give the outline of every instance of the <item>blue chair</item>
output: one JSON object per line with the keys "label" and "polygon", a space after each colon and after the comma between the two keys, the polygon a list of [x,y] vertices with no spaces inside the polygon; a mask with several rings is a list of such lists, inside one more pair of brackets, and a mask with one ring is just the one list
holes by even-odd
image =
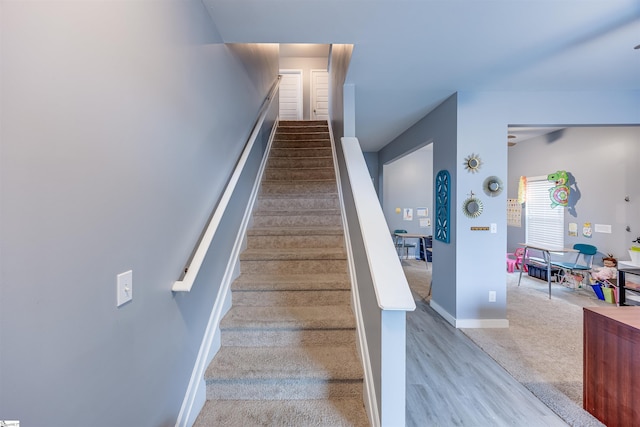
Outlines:
{"label": "blue chair", "polygon": [[416,244],[414,243],[406,242],[404,237],[395,235],[398,233],[402,233],[406,234],[407,230],[397,229],[394,231],[395,243],[396,249],[398,253],[400,259],[402,259],[402,253],[404,248],[405,255],[405,259],[408,259],[408,254],[409,248],[415,248]]}
{"label": "blue chair", "polygon": [[575,259],[573,262],[567,261],[552,261],[551,265],[561,269],[561,278],[560,282],[568,282],[568,276],[571,277],[577,274],[580,274],[584,277],[588,276],[591,270],[594,256],[597,252],[597,248],[595,246],[587,244],[573,244],[573,249],[578,251]]}

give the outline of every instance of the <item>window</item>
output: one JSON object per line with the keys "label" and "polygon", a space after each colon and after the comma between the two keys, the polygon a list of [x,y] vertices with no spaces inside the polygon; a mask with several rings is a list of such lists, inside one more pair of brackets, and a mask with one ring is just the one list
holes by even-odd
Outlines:
{"label": "window", "polygon": [[539,245],[554,247],[564,247],[564,208],[560,206],[551,208],[550,189],[556,185],[553,182],[547,181],[547,176],[527,177],[525,210],[526,222],[526,244]]}

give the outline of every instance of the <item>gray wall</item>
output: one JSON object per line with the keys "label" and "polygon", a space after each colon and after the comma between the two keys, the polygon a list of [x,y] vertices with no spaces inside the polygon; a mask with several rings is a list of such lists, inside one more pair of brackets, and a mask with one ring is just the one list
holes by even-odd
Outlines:
{"label": "gray wall", "polygon": [[343,86],[345,77],[347,73],[352,47],[345,45],[334,45],[331,51],[330,70],[330,98],[332,126],[335,140],[341,188],[346,214],[346,221],[348,228],[351,247],[361,309],[365,330],[360,332],[365,333],[373,376],[373,380],[378,408],[381,408],[381,377],[382,363],[381,356],[382,334],[381,325],[382,319],[376,296],[360,226],[342,148],[341,138],[343,134],[343,104],[352,102],[343,98]]}
{"label": "gray wall", "polygon": [[[451,244],[433,240],[434,261],[432,273],[432,280],[433,286],[432,299],[454,317],[456,312],[456,283],[455,279],[456,259],[456,249],[455,245],[456,231],[453,226],[456,222],[456,213],[455,204],[456,190],[455,186],[456,178],[455,172],[457,165],[456,157],[457,113],[457,95],[452,95],[434,110],[378,152],[379,156],[379,165],[385,165],[428,144],[433,142],[433,178],[441,169],[447,169],[451,174],[452,185],[451,192],[452,207],[451,212]],[[384,168],[379,167],[379,181],[385,183]],[[383,191],[380,197],[384,200],[385,196]],[[432,200],[431,206],[436,206]]]}
{"label": "gray wall", "polygon": [[[507,190],[509,198],[517,198],[519,177],[547,175],[558,170],[567,170],[576,181],[571,185],[572,193],[570,200],[576,200],[575,209],[565,209],[565,232],[571,222],[578,224],[578,237],[572,237],[565,233],[565,246],[570,247],[576,243],[588,243],[596,246],[601,254],[612,253],[621,260],[629,260],[627,249],[632,245],[631,241],[640,236],[640,189],[637,184],[640,180],[640,126],[630,127],[570,127],[547,136],[542,136],[521,142],[508,150],[508,173]],[[523,204],[522,227],[508,227],[507,248],[512,252],[525,238],[525,217]],[[591,221],[593,229],[597,223],[612,225],[612,234],[594,232],[591,238],[582,237],[582,225]],[[631,233],[625,230],[626,226],[631,227]],[[600,254],[595,261],[601,264]],[[628,194],[630,202],[623,200]]]}
{"label": "gray wall", "polygon": [[344,119],[344,102],[344,82],[347,75],[353,47],[349,45],[332,45],[330,52],[329,65],[329,93],[330,97],[329,102],[329,112],[334,139],[338,142],[341,137],[345,136],[344,131],[345,126]]}
{"label": "gray wall", "polygon": [[[2,106],[0,261],[0,418],[21,420],[24,425],[174,426],[219,281],[234,231],[217,238],[191,294],[172,295],[170,286],[178,277],[230,173],[278,69],[278,46],[224,46],[201,2],[2,2]],[[115,275],[133,269],[133,301],[116,309]],[[244,179],[242,192],[246,193],[250,179]],[[256,155],[250,160],[255,169]]]}
{"label": "gray wall", "polygon": [[[396,229],[403,229],[411,233],[432,235],[432,226],[420,227],[420,219],[425,219],[418,216],[417,211],[418,206],[428,208],[428,219],[433,220],[433,145],[428,145],[384,166],[384,193],[383,210],[390,232]],[[413,219],[409,221],[404,219],[402,208],[413,208]],[[418,245],[418,239],[407,239],[407,241],[416,244],[415,248],[409,250],[409,256],[417,255]],[[396,214],[396,208],[401,208],[400,212]]]}
{"label": "gray wall", "polygon": [[372,180],[372,182],[377,193],[379,193],[379,187],[378,174],[379,176],[378,152],[363,152],[363,153],[368,170]]}
{"label": "gray wall", "polygon": [[[427,141],[434,142],[434,174],[443,169],[449,170],[452,178],[451,201],[451,244],[434,241],[433,290],[432,300],[451,316],[451,320],[506,320],[506,295],[504,254],[507,247],[506,204],[507,192],[489,199],[482,191],[482,183],[486,177],[493,175],[505,180],[507,176],[507,151],[506,138],[508,125],[527,124],[619,125],[640,123],[640,99],[638,91],[625,92],[459,92],[379,151],[379,164],[383,165],[418,148]],[[460,213],[462,203],[472,191],[484,202],[484,210],[479,218],[468,218]],[[591,168],[591,176],[580,176],[580,186],[590,191],[601,181],[597,168]],[[478,173],[470,173],[464,169],[464,159],[473,153],[479,155],[483,164]],[[611,218],[599,218],[600,208],[594,208],[594,214],[587,214],[587,201],[580,208],[592,223],[616,224]],[[569,156],[576,163],[585,162],[588,151],[566,150],[563,156]],[[636,182],[635,171],[625,170],[624,175],[625,192],[633,193],[632,183]],[[618,222],[632,222],[638,216],[632,203]],[[497,224],[497,234],[471,230],[476,226],[488,226]],[[555,164],[557,159],[525,157],[535,164]],[[488,303],[488,292],[493,290],[497,292],[497,302]],[[628,153],[630,167],[637,158],[636,150]],[[612,202],[617,215],[621,215],[617,196]],[[603,157],[603,147],[593,152],[593,157]],[[630,243],[623,240],[623,246],[611,246],[621,251]],[[567,169],[582,170],[574,165]],[[632,230],[639,226],[631,223]],[[630,238],[638,237],[632,232]],[[620,144],[612,141],[614,147]]]}

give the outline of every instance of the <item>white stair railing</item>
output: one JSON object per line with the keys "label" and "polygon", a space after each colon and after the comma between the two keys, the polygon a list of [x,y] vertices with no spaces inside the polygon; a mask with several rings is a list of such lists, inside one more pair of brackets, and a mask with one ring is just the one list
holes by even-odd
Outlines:
{"label": "white stair railing", "polygon": [[177,292],[189,292],[193,285],[202,265],[202,264],[228,205],[248,159],[254,144],[260,132],[270,106],[278,90],[280,79],[279,75],[263,103],[259,111],[258,117],[241,155],[238,160],[233,172],[228,181],[224,191],[221,196],[199,241],[179,280],[175,281],[172,287],[172,291]]}

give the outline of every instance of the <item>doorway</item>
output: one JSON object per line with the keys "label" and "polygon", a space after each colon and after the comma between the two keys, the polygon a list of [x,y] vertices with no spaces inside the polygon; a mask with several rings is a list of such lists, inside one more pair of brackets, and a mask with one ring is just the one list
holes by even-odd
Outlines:
{"label": "doorway", "polygon": [[303,96],[302,85],[302,70],[298,69],[281,69],[279,73],[283,76],[280,83],[279,98],[279,120],[303,120],[303,104],[302,100]]}
{"label": "doorway", "polygon": [[327,70],[311,69],[310,93],[311,105],[310,104],[311,120],[328,120],[329,116],[329,76]]}

